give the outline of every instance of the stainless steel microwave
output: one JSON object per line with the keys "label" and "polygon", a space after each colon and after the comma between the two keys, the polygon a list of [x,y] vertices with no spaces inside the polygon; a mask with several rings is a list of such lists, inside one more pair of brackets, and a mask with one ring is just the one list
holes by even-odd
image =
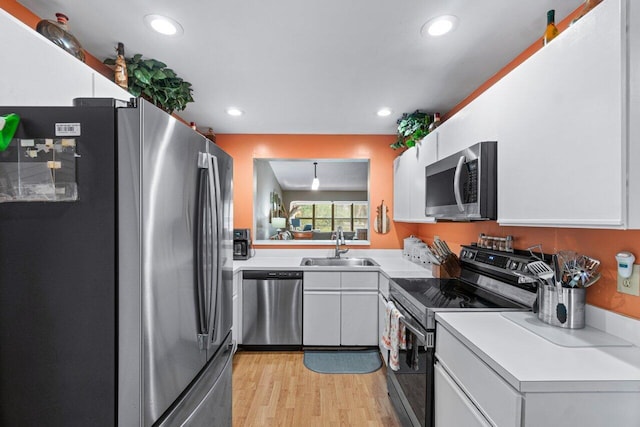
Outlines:
{"label": "stainless steel microwave", "polygon": [[497,142],[491,141],[478,143],[457,153],[442,159],[426,167],[426,215],[437,219],[461,221],[497,219]]}

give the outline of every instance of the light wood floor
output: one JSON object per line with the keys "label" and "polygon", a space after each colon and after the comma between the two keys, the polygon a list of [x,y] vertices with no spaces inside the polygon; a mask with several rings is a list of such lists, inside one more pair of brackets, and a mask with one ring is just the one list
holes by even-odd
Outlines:
{"label": "light wood floor", "polygon": [[303,352],[260,352],[240,351],[233,357],[233,427],[250,426],[378,426],[393,427],[399,425],[386,391],[386,374],[384,366],[376,372],[369,374],[320,374],[307,369],[303,362]]}

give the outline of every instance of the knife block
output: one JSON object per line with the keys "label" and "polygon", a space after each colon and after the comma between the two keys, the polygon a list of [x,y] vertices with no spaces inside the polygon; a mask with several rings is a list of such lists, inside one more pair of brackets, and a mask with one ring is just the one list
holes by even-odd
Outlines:
{"label": "knife block", "polygon": [[456,278],[460,276],[461,268],[460,263],[458,258],[455,254],[451,253],[446,258],[440,265],[432,264],[432,273],[435,278]]}

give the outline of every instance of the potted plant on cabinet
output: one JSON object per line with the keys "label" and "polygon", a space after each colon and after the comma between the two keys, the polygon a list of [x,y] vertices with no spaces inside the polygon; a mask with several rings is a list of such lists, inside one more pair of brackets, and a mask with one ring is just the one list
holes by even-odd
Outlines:
{"label": "potted plant on cabinet", "polygon": [[429,125],[431,121],[430,114],[417,110],[412,113],[404,113],[397,121],[397,138],[396,142],[390,145],[391,148],[396,149],[404,147],[412,147],[429,133]]}
{"label": "potted plant on cabinet", "polygon": [[[143,59],[142,54],[137,54],[130,58],[126,58],[128,81],[128,90],[132,95],[142,97],[146,99],[169,113],[184,110],[189,102],[193,102],[191,83],[188,82],[177,76],[175,72],[166,66],[163,62],[153,59]],[[103,61],[108,65],[115,65],[115,59],[108,58]]]}

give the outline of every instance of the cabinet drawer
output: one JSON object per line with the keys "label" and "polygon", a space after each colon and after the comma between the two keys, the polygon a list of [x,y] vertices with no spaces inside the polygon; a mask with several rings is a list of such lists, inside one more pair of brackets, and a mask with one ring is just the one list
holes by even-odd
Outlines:
{"label": "cabinet drawer", "polygon": [[378,290],[378,280],[379,272],[341,272],[342,290]]}
{"label": "cabinet drawer", "polygon": [[435,417],[434,421],[435,427],[463,426],[466,427],[492,427],[485,418],[440,365],[436,363],[434,374],[434,379]]}
{"label": "cabinet drawer", "polygon": [[468,348],[443,327],[438,324],[436,334],[436,356],[438,360],[461,388],[494,424],[498,426],[515,426],[521,424],[522,396],[480,359]]}
{"label": "cabinet drawer", "polygon": [[340,272],[309,272],[305,271],[304,273],[303,286],[305,291],[310,290],[340,290],[341,286],[341,279]]}

